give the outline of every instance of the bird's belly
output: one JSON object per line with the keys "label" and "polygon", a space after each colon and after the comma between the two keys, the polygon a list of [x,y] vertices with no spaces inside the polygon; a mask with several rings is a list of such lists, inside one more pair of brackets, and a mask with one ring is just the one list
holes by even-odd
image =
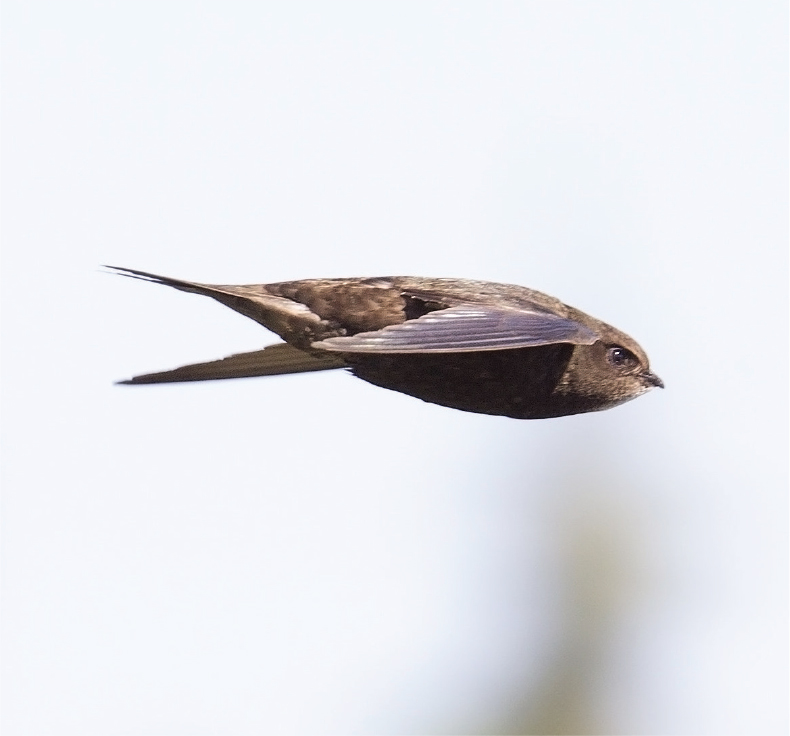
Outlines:
{"label": "bird's belly", "polygon": [[564,397],[557,396],[555,390],[565,371],[573,351],[571,344],[554,344],[546,346],[497,351],[420,354],[343,354],[356,376],[370,383],[413,396],[432,403],[471,412],[520,418],[545,418],[569,413]]}

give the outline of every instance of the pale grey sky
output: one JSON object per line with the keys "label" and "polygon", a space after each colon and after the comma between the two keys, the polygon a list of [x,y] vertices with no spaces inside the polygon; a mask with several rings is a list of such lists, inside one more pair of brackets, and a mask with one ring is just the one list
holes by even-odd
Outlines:
{"label": "pale grey sky", "polygon": [[[779,734],[787,731],[787,460],[788,12],[784,2],[198,2],[6,2],[3,11],[3,732],[66,735],[554,732]],[[98,272],[101,262],[220,284],[359,274],[459,276],[517,283],[546,291],[634,335],[668,387],[610,412],[529,423],[460,413],[367,385],[341,373],[165,387],[115,387],[112,380],[264,346],[277,338],[212,301]]]}

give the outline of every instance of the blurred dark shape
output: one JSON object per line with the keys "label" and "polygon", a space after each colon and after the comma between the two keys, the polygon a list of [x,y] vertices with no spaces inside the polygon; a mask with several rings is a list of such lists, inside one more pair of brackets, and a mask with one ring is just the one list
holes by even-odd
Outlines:
{"label": "blurred dark shape", "polygon": [[610,674],[612,654],[616,651],[618,631],[624,624],[630,608],[643,586],[639,560],[641,545],[633,530],[637,519],[609,492],[614,484],[591,481],[589,468],[585,474],[560,485],[555,491],[566,496],[566,506],[556,530],[558,570],[555,574],[560,591],[559,633],[538,682],[526,687],[522,702],[497,724],[484,728],[484,732],[519,735],[611,734],[617,732],[617,712],[611,712],[600,701],[600,695],[608,689],[602,682]]}

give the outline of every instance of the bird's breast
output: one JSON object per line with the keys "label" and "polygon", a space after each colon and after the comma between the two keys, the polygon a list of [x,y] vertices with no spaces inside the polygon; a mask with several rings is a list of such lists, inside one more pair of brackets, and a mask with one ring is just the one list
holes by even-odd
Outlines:
{"label": "bird's breast", "polygon": [[350,364],[355,375],[370,383],[416,397],[429,402],[466,411],[519,418],[537,418],[556,415],[559,408],[554,397],[554,389],[561,379],[573,352],[573,346],[568,344],[555,344],[539,347],[466,353],[378,355],[368,354],[344,354],[344,359]]}

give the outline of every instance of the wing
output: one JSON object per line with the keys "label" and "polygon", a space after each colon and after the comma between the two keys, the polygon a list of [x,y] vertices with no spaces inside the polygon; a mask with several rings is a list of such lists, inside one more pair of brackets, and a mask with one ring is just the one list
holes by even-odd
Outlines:
{"label": "wing", "polygon": [[335,352],[360,353],[450,353],[514,349],[559,343],[592,344],[600,337],[592,330],[578,322],[539,310],[523,310],[472,304],[465,304],[431,312],[418,318],[371,332],[365,332],[346,337],[334,337],[313,343],[312,347]]}
{"label": "wing", "polygon": [[328,330],[327,324],[304,304],[294,300],[270,294],[266,284],[228,285],[211,285],[171,278],[137,270],[111,266],[105,266],[121,275],[168,286],[186,292],[210,297],[239,313],[257,322],[285,339],[292,337],[298,338],[305,334],[305,328],[313,334],[326,334]]}
{"label": "wing", "polygon": [[337,356],[314,356],[285,343],[265,347],[263,350],[237,354],[219,360],[188,365],[167,371],[141,375],[117,383],[124,384],[145,384],[175,382],[183,382],[264,376],[327,370],[345,367],[346,363]]}

